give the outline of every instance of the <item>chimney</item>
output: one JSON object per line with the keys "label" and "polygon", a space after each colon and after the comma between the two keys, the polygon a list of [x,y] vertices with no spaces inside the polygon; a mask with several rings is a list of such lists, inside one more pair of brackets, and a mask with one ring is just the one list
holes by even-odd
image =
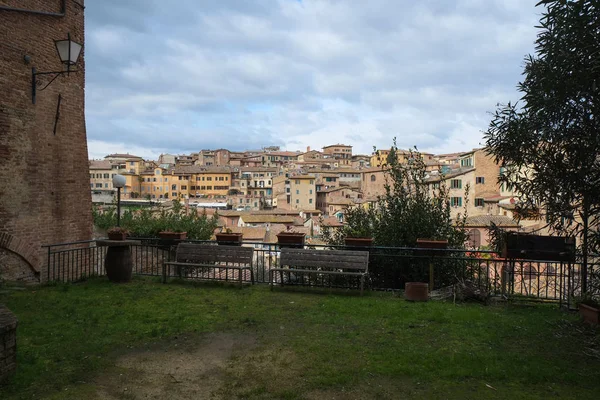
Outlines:
{"label": "chimney", "polygon": [[307,146],[307,152],[310,152],[311,150],[310,146]]}

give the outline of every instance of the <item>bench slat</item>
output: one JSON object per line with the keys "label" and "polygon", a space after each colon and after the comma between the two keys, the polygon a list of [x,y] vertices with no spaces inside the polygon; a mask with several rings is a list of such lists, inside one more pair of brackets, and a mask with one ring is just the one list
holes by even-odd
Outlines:
{"label": "bench slat", "polygon": [[368,265],[369,253],[364,251],[352,251],[336,250],[330,251],[322,250],[300,249],[291,249],[285,248],[281,250],[280,264],[283,265],[298,267],[314,267],[338,269],[347,269],[368,270]]}
{"label": "bench slat", "polygon": [[177,248],[176,257],[176,261],[180,262],[203,263],[224,263],[251,264],[254,252],[252,248],[248,247],[228,246],[222,246],[206,245],[190,243],[180,243]]}
{"label": "bench slat", "polygon": [[279,271],[291,273],[300,273],[323,274],[332,274],[339,275],[358,276],[362,276],[366,275],[366,272],[348,272],[315,270],[309,270],[290,268],[271,268],[272,271]]}

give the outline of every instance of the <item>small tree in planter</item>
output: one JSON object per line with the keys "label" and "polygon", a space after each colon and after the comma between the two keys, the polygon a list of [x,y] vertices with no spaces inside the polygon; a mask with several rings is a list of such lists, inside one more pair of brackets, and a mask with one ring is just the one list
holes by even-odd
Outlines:
{"label": "small tree in planter", "polygon": [[222,245],[241,246],[243,238],[243,233],[234,233],[231,229],[227,228],[223,231],[215,234],[218,245]]}
{"label": "small tree in planter", "polygon": [[113,227],[107,231],[107,235],[109,240],[125,240],[129,233],[130,232],[126,229],[121,227]]}
{"label": "small tree in planter", "polygon": [[291,247],[300,248],[304,247],[305,239],[306,234],[297,232],[292,229],[289,225],[286,230],[281,232],[277,235],[279,247]]}
{"label": "small tree in planter", "polygon": [[373,243],[376,219],[375,211],[373,207],[365,208],[361,206],[351,208],[347,208],[345,212],[345,219],[346,223],[342,228],[336,229],[327,228],[323,229],[323,238],[327,243],[335,245],[340,245],[344,244],[350,247],[360,247],[371,246]]}

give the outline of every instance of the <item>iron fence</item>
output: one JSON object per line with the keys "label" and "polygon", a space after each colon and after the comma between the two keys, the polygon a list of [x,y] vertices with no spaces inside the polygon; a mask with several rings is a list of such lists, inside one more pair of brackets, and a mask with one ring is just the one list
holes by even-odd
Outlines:
{"label": "iron fence", "polygon": [[[391,247],[369,247],[369,274],[366,287],[372,290],[403,290],[406,282],[428,282],[433,290],[451,286],[459,282],[468,282],[494,296],[506,296],[555,301],[570,305],[575,297],[581,295],[581,262],[572,263],[524,260],[505,260],[488,251],[444,250],[430,250],[424,254],[422,249]],[[93,241],[87,241],[47,245],[47,270],[45,276],[47,281],[72,282],[105,274],[104,264],[107,248]],[[177,242],[158,239],[132,238],[131,250],[133,273],[138,275],[161,276],[163,263],[174,259]],[[322,274],[301,275],[291,271],[276,275],[276,282],[291,285],[330,287],[358,288],[359,282],[357,278]],[[280,249],[277,244],[245,241],[242,245],[254,248],[253,267],[254,283],[269,283],[269,269],[279,266]],[[217,280],[235,280],[228,273],[203,271],[186,275],[190,279]],[[600,281],[600,265],[598,257],[590,257],[587,270],[591,281]],[[309,245],[316,249],[337,249],[346,247],[336,246]],[[189,242],[217,244],[209,241],[185,241]],[[242,276],[244,281],[250,282],[250,274]],[[600,294],[600,288],[591,288],[596,295]]]}

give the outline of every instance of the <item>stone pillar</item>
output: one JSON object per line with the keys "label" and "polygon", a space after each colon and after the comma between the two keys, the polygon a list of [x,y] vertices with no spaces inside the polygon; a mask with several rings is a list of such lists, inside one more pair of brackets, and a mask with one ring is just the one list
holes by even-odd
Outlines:
{"label": "stone pillar", "polygon": [[0,304],[0,384],[6,382],[11,375],[16,371],[16,338],[17,318],[5,307]]}

